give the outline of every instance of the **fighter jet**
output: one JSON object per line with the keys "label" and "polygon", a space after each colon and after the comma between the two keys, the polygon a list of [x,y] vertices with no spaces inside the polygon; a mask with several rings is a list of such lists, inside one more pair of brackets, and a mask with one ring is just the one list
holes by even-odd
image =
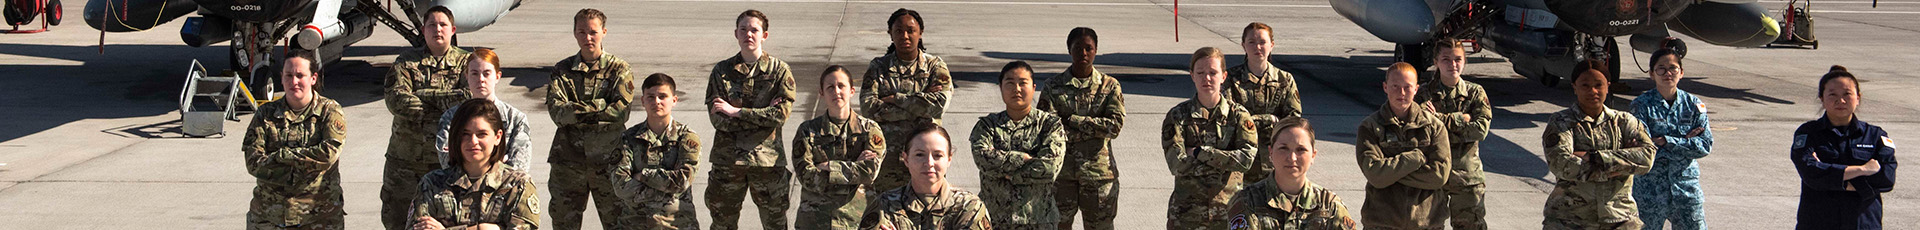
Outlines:
{"label": "fighter jet", "polygon": [[[421,47],[424,41],[419,35],[419,15],[437,5],[450,8],[458,33],[477,31],[491,24],[519,5],[522,0],[348,0],[89,0],[84,10],[84,19],[88,25],[103,32],[131,32],[148,30],[190,13],[199,14],[187,19],[180,32],[183,42],[188,46],[201,47],[231,40],[230,69],[250,78],[249,82],[265,79],[278,79],[272,76],[279,71],[267,68],[274,62],[273,56],[285,51],[274,47],[291,32],[293,37],[285,44],[289,48],[317,51],[323,64],[338,61],[340,53],[345,47],[369,37],[376,22],[385,25],[406,39],[415,47]],[[402,17],[395,17],[392,6],[396,6]],[[254,84],[263,87],[269,84]]]}
{"label": "fighter jet", "polygon": [[1636,50],[1651,52],[1659,47],[1672,30],[1712,45],[1739,47],[1757,47],[1773,42],[1780,33],[1780,26],[1756,0],[1329,0],[1336,12],[1382,40],[1396,43],[1395,58],[1425,69],[1431,62],[1430,43],[1442,39],[1452,38],[1470,42],[1469,51],[1490,50],[1509,59],[1515,72],[1552,87],[1573,76],[1575,64],[1588,59],[1603,59],[1610,63],[1610,75],[1616,83],[1620,70],[1620,50],[1615,39],[1620,36],[1630,36],[1630,45]]}

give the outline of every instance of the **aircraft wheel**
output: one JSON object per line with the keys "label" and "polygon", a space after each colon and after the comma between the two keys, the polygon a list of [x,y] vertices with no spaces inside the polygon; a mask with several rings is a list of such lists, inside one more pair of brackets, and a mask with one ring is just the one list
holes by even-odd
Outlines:
{"label": "aircraft wheel", "polygon": [[[1427,68],[1431,66],[1431,58],[1427,52],[1428,48],[1426,44],[1396,44],[1395,49],[1395,61],[1401,62],[1405,62],[1411,65],[1419,72],[1425,73]],[[1427,74],[1423,74],[1415,82],[1423,83],[1427,82],[1431,79]]]}
{"label": "aircraft wheel", "polygon": [[63,17],[63,10],[62,5],[60,0],[49,0],[48,4],[43,12],[47,15],[45,15],[48,24],[54,26],[59,25]]}
{"label": "aircraft wheel", "polygon": [[27,19],[23,18],[24,13],[14,7],[10,1],[9,1],[6,7],[0,7],[0,11],[3,11],[5,22],[6,20],[7,25],[21,25]]}
{"label": "aircraft wheel", "polygon": [[1545,86],[1549,88],[1557,88],[1559,84],[1562,79],[1562,77],[1549,74],[1542,74],[1542,76],[1538,77],[1539,82]]}

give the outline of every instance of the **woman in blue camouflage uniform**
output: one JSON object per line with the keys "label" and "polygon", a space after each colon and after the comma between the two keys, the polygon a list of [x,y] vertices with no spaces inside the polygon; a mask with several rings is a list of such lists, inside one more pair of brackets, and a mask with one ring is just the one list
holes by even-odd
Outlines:
{"label": "woman in blue camouflage uniform", "polygon": [[1663,229],[1664,223],[1670,222],[1674,229],[1685,230],[1707,229],[1704,219],[1703,193],[1699,183],[1700,171],[1695,160],[1707,156],[1711,151],[1714,139],[1706,112],[1706,107],[1696,96],[1677,88],[1677,83],[1685,76],[1681,62],[1687,51],[1683,41],[1669,37],[1651,58],[1650,74],[1656,85],[1655,90],[1648,90],[1633,100],[1630,107],[1633,115],[1639,119],[1658,148],[1650,173],[1634,178],[1636,186],[1632,193],[1640,209],[1639,217],[1646,223],[1642,229],[1652,230]]}

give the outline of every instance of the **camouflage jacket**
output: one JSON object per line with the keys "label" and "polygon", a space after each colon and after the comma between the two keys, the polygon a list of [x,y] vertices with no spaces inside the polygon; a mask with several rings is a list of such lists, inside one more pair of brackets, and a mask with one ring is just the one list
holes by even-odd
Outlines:
{"label": "camouflage jacket", "polygon": [[470,178],[463,168],[453,167],[438,169],[424,176],[421,181],[421,191],[410,209],[407,226],[412,226],[419,217],[430,217],[449,229],[469,228],[479,224],[494,224],[503,229],[528,230],[538,228],[540,216],[538,189],[529,175],[517,170],[512,170],[504,164],[497,164],[479,178]]}
{"label": "camouflage jacket", "polygon": [[1190,99],[1175,106],[1168,112],[1162,127],[1162,144],[1169,169],[1177,177],[1201,176],[1242,172],[1251,168],[1254,164],[1256,136],[1254,121],[1243,107],[1230,101],[1222,99],[1215,108],[1204,108],[1199,101]]}
{"label": "camouflage jacket", "polygon": [[1366,195],[1361,212],[1363,224],[1372,227],[1413,229],[1437,227],[1446,223],[1434,217],[1446,216],[1443,194],[1437,191],[1443,187],[1451,174],[1451,149],[1447,126],[1431,111],[1418,107],[1409,108],[1410,115],[1404,120],[1394,115],[1388,105],[1383,105],[1381,109],[1361,121],[1357,133],[1356,156],[1361,173],[1367,178]]}
{"label": "camouflage jacket", "polygon": [[246,132],[242,151],[245,155],[247,172],[257,180],[248,214],[281,226],[301,225],[326,215],[344,215],[341,182],[337,165],[341,146],[346,137],[345,118],[338,102],[316,95],[306,108],[292,108],[284,99],[267,103],[257,110]]}
{"label": "camouflage jacket", "polygon": [[1478,152],[1478,143],[1486,138],[1489,132],[1492,116],[1491,107],[1484,89],[1476,83],[1460,80],[1457,86],[1448,86],[1437,80],[1420,87],[1414,99],[1418,104],[1431,106],[1437,114],[1441,124],[1446,125],[1451,146],[1451,170],[1459,172],[1448,179],[1464,185],[1483,184],[1482,164]]}
{"label": "camouflage jacket", "polygon": [[[860,192],[863,186],[871,184],[877,176],[881,160],[878,155],[883,154],[887,148],[882,131],[877,123],[855,114],[848,114],[850,119],[835,119],[829,116],[823,115],[804,122],[800,125],[792,142],[795,161],[794,169],[802,186],[803,200],[809,197],[848,197]],[[871,151],[877,155],[875,159],[859,160],[864,151]],[[826,163],[826,167],[818,167],[822,163]]]}
{"label": "camouflage jacket", "polygon": [[682,123],[675,122],[667,128],[665,133],[652,132],[646,123],[636,125],[624,131],[620,139],[623,143],[622,147],[615,153],[614,164],[608,173],[618,197],[636,210],[671,210],[659,208],[678,206],[679,196],[692,190],[692,178],[697,170],[700,144],[699,136]]}
{"label": "camouflage jacket", "polygon": [[[941,58],[922,52],[919,57],[911,61],[901,60],[890,54],[873,59],[861,80],[860,106],[862,115],[883,124],[928,121],[939,124],[953,92],[953,83],[946,64]],[[882,100],[888,97],[894,98],[891,104]]]}
{"label": "camouflage jacket", "polygon": [[[555,64],[547,90],[546,102],[551,119],[560,127],[554,144],[564,144],[572,138],[590,135],[610,135],[624,128],[630,114],[629,106],[633,99],[633,92],[637,86],[630,72],[628,63],[610,54],[602,54],[596,61],[584,62],[577,54]],[[610,158],[609,156],[589,156],[597,153],[590,151],[582,154],[565,153],[550,155],[549,162],[597,163]]]}
{"label": "camouflage jacket", "polygon": [[980,199],[971,193],[956,187],[950,186],[937,197],[929,197],[919,194],[909,185],[879,193],[871,203],[861,221],[860,230],[983,230],[992,229],[989,213]]}
{"label": "camouflage jacket", "polygon": [[[1637,206],[1631,195],[1634,176],[1648,172],[1656,153],[1644,126],[1632,115],[1626,112],[1604,108],[1598,117],[1587,116],[1577,107],[1551,114],[1543,136],[1543,147],[1550,172],[1555,176],[1555,189],[1550,193],[1544,212],[1547,220],[1563,220],[1581,223],[1616,223],[1638,218]],[[1583,157],[1577,157],[1573,153],[1579,151],[1589,152]]]}
{"label": "camouflage jacket", "polygon": [[[1274,123],[1285,117],[1299,117],[1303,114],[1296,83],[1291,73],[1279,69],[1273,65],[1269,64],[1262,70],[1264,76],[1255,76],[1248,65],[1242,64],[1227,69],[1227,79],[1223,84],[1222,93],[1229,100],[1246,107],[1252,117],[1262,130],[1267,129]],[[1262,135],[1270,135],[1265,131],[1261,131]]]}
{"label": "camouflage jacket", "polygon": [[1272,177],[1268,179],[1252,184],[1236,193],[1228,204],[1228,224],[1215,226],[1223,226],[1230,230],[1311,230],[1332,229],[1344,230],[1357,229],[1358,225],[1336,193],[1307,180],[1299,195],[1284,194]]}
{"label": "camouflage jacket", "polygon": [[1052,198],[1055,191],[1054,182],[1060,171],[1065,151],[1065,137],[1060,119],[1044,111],[1032,110],[1025,119],[1014,120],[1004,111],[981,117],[975,125],[970,136],[972,155],[979,171],[981,183],[981,197],[987,204],[993,219],[1002,223],[1025,224],[1043,224],[1058,223],[1061,215]]}
{"label": "camouflage jacket", "polygon": [[737,117],[730,117],[716,110],[708,113],[716,132],[712,150],[708,153],[709,160],[716,165],[740,165],[758,167],[780,167],[788,165],[785,150],[780,144],[781,130],[790,112],[790,107],[796,99],[794,81],[788,65],[779,59],[767,54],[752,63],[745,63],[741,56],[736,56],[716,63],[708,82],[705,104],[711,111],[713,99],[722,99],[740,109]]}
{"label": "camouflage jacket", "polygon": [[1067,155],[1059,179],[1078,180],[1105,180],[1117,178],[1119,173],[1111,154],[1111,140],[1120,135],[1125,116],[1124,99],[1121,86],[1116,79],[1094,69],[1088,78],[1074,78],[1070,72],[1059,74],[1047,80],[1036,104],[1036,110],[1052,113],[1060,117],[1065,129],[1067,141]]}
{"label": "camouflage jacket", "polygon": [[434,126],[439,114],[469,98],[465,89],[465,84],[462,74],[470,52],[456,47],[451,47],[444,56],[431,56],[426,49],[416,49],[400,54],[393,63],[384,80],[384,100],[388,109],[394,116],[391,129],[393,137],[390,141],[388,154],[419,154],[391,156],[400,159],[423,163],[431,163],[437,161],[431,152],[414,152],[398,146],[413,144],[423,145],[431,144],[428,137],[434,133]]}

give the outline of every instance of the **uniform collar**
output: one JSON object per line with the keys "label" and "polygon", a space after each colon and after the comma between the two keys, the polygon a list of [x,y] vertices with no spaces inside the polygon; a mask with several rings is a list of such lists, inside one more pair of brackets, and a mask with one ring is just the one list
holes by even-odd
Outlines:
{"label": "uniform collar", "polygon": [[1588,116],[1585,113],[1578,105],[1575,105],[1570,108],[1574,121],[1587,122],[1598,122],[1612,119],[1611,109],[1603,107],[1598,117]]}
{"label": "uniform collar", "polygon": [[1661,95],[1657,89],[1651,89],[1644,92],[1636,98],[1649,98],[1661,103],[1659,104],[1671,106],[1680,104],[1682,102],[1692,101],[1693,99],[1692,95],[1684,90],[1675,88],[1675,98],[1671,101],[1666,100],[1663,95]]}
{"label": "uniform collar", "polygon": [[[1270,63],[1266,65],[1265,64],[1263,69],[1259,70],[1253,70],[1251,65],[1243,64],[1243,69],[1248,72],[1245,77],[1249,80],[1255,80],[1258,82],[1265,82],[1278,81],[1282,73],[1282,71],[1273,64]],[[1261,73],[1264,75],[1256,75],[1253,73]]]}
{"label": "uniform collar", "polygon": [[[1867,129],[1867,124],[1859,119],[1857,112],[1853,119],[1845,126],[1833,126],[1829,118],[1823,114],[1816,121],[1820,126],[1835,130],[1836,134],[1842,136],[1852,133],[1856,133]],[[1845,130],[1843,134],[1841,130]]]}
{"label": "uniform collar", "polygon": [[752,75],[749,73],[762,72],[767,72],[773,68],[772,61],[774,59],[771,54],[765,54],[758,58],[752,63],[747,63],[742,55],[736,54],[736,55],[728,59],[729,64],[736,73],[744,75]]}
{"label": "uniform collar", "polygon": [[682,133],[681,129],[685,129],[684,125],[676,121],[669,124],[667,129],[659,133],[653,132],[650,128],[646,127],[644,122],[640,126],[642,131],[635,135],[635,138],[647,141],[655,146],[674,140],[673,138],[678,137],[677,133]]}
{"label": "uniform collar", "polygon": [[1315,191],[1317,187],[1309,180],[1303,181],[1303,185],[1299,195],[1293,195],[1285,194],[1279,186],[1282,186],[1273,178],[1269,177],[1265,182],[1273,186],[1267,187],[1264,191],[1272,198],[1267,201],[1267,205],[1286,212],[1295,212],[1301,210],[1311,210],[1318,209],[1320,205],[1315,201],[1320,200],[1320,194]]}
{"label": "uniform collar", "polygon": [[430,51],[425,48],[421,48],[420,52],[426,57],[420,61],[424,64],[436,66],[453,66],[465,61],[462,57],[468,54],[470,52],[458,47],[449,47],[447,51],[444,55],[436,56],[432,55]]}
{"label": "uniform collar", "polygon": [[887,60],[888,65],[888,69],[896,73],[908,73],[919,68],[922,64],[927,62],[934,57],[923,50],[918,57],[910,61],[902,60],[893,53],[886,55],[883,59]]}
{"label": "uniform collar", "polygon": [[599,69],[605,68],[607,64],[611,61],[613,57],[610,53],[602,52],[598,58],[590,62],[576,54],[574,58],[573,66],[568,67],[570,70],[582,72],[588,72]]}
{"label": "uniform collar", "polygon": [[320,111],[319,106],[323,102],[324,98],[319,96],[316,94],[306,106],[302,108],[292,108],[292,104],[284,97],[281,99],[281,103],[286,106],[286,110],[271,114],[273,117],[279,119],[295,121],[300,121],[310,117],[322,115],[322,111]]}
{"label": "uniform collar", "polygon": [[1090,68],[1089,77],[1083,78],[1073,76],[1071,69],[1062,73],[1057,77],[1066,77],[1066,84],[1076,88],[1090,88],[1101,79],[1107,77],[1106,75],[1095,68]]}
{"label": "uniform collar", "polygon": [[910,186],[904,186],[907,198],[907,204],[903,207],[909,211],[921,213],[943,210],[953,202],[957,196],[953,190],[940,191],[931,196],[924,195],[917,192]]}
{"label": "uniform collar", "polygon": [[1231,102],[1224,98],[1224,95],[1220,95],[1221,98],[1214,108],[1209,109],[1204,106],[1200,100],[1196,99],[1189,100],[1192,102],[1193,109],[1191,109],[1189,114],[1191,118],[1204,119],[1220,116],[1223,116],[1229,109]]}
{"label": "uniform collar", "polygon": [[471,191],[496,190],[504,183],[505,177],[502,170],[509,167],[500,163],[495,163],[490,169],[479,178],[469,178],[469,175],[463,172],[458,173],[459,177],[451,184],[455,187]]}
{"label": "uniform collar", "polygon": [[1430,111],[1421,108],[1414,105],[1408,109],[1409,115],[1407,119],[1403,120],[1391,112],[1390,104],[1383,104],[1381,108],[1376,112],[1376,116],[1381,117],[1384,123],[1405,128],[1416,128],[1423,127],[1431,123],[1431,120],[1425,118]]}
{"label": "uniform collar", "polygon": [[1434,88],[1436,92],[1440,92],[1446,95],[1462,95],[1466,93],[1464,89],[1467,84],[1471,84],[1464,79],[1462,79],[1455,85],[1449,86],[1440,80],[1436,79],[1421,88]]}

